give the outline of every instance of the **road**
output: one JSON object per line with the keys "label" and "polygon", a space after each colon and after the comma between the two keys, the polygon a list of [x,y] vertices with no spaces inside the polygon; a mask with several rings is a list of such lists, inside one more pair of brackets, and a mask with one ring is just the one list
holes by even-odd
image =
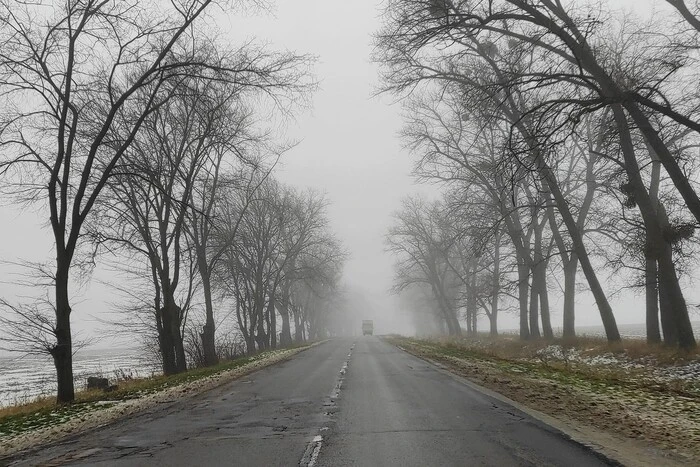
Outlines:
{"label": "road", "polygon": [[71,440],[48,447],[13,461],[10,465],[181,466],[414,466],[598,466],[607,464],[589,450],[565,438],[562,434],[512,407],[486,395],[426,362],[407,354],[376,337],[359,337],[352,339],[334,339],[305,351],[285,362],[264,369],[204,394],[154,409]]}

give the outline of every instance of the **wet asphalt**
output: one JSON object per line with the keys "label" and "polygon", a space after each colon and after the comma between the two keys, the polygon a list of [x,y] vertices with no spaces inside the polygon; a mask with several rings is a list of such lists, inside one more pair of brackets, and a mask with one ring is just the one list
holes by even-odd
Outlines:
{"label": "wet asphalt", "polygon": [[1,462],[15,466],[35,465],[156,466],[520,466],[600,466],[609,464],[592,451],[568,439],[565,435],[509,405],[484,394],[443,371],[390,345],[375,336],[334,339],[300,353],[287,361],[264,369],[200,395],[150,409],[139,415],[65,441]]}

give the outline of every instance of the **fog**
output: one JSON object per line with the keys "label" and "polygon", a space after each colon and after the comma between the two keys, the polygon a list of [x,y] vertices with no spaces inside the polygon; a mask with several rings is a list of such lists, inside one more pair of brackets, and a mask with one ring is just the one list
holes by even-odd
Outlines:
{"label": "fog", "polygon": [[[251,39],[263,41],[274,47],[315,55],[314,73],[321,85],[304,110],[276,126],[281,138],[299,143],[284,155],[274,175],[281,181],[299,187],[312,187],[327,194],[332,227],[350,255],[342,275],[355,324],[362,319],[375,319],[377,333],[414,333],[415,325],[405,305],[391,293],[394,258],[386,252],[385,236],[403,196],[418,193],[429,199],[437,196],[438,188],[431,185],[417,185],[411,174],[413,161],[397,135],[403,124],[400,103],[392,102],[392,96],[377,96],[378,66],[371,61],[373,35],[379,28],[382,2],[325,0],[278,1],[269,11],[252,14],[221,15],[218,22],[224,39],[236,42]],[[5,261],[0,295],[10,298],[32,293],[16,286],[17,261],[51,261],[51,237],[45,224],[47,214],[39,208],[24,210],[7,203],[0,211],[4,226],[0,233],[0,257]],[[99,333],[105,329],[100,320],[110,319],[118,296],[105,284],[114,279],[103,264],[117,260],[109,255],[98,259],[94,275],[80,288],[74,287],[75,300],[74,311],[76,330],[88,334]],[[618,323],[636,323],[642,321],[643,296],[622,290],[612,298]],[[577,324],[583,326],[601,324],[590,294],[577,295]],[[504,330],[517,328],[517,315],[506,311],[501,315],[499,327]],[[557,327],[561,320],[561,297],[555,290],[552,302],[553,321]],[[621,8],[633,7],[647,13],[654,2],[629,1],[617,2]],[[689,288],[686,295],[690,304],[700,301],[696,288]]]}

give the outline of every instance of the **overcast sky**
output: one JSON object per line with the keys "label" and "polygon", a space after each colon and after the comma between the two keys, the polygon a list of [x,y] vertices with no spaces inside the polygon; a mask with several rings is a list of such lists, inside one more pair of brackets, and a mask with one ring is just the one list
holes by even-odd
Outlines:
{"label": "overcast sky", "polygon": [[378,84],[378,67],[370,61],[372,35],[379,27],[380,1],[297,0],[278,2],[272,15],[242,18],[237,17],[227,25],[229,36],[235,40],[252,36],[268,41],[275,48],[284,48],[317,56],[315,74],[321,85],[313,100],[313,110],[300,115],[289,131],[290,136],[302,142],[287,154],[277,176],[280,180],[299,186],[314,187],[328,194],[333,229],[340,237],[351,255],[345,270],[345,281],[366,295],[383,314],[374,318],[381,322],[397,321],[394,311],[394,305],[387,292],[391,285],[393,260],[384,251],[383,239],[391,221],[390,214],[398,208],[401,197],[417,190],[410,177],[411,160],[401,149],[397,134],[401,127],[400,106],[392,105],[389,97],[372,97]]}
{"label": "overcast sky", "polygon": [[[330,212],[333,228],[351,254],[345,270],[345,282],[369,298],[380,332],[409,330],[406,326],[390,328],[388,324],[402,321],[388,291],[392,281],[392,258],[384,252],[384,236],[402,197],[417,191],[429,194],[436,192],[434,187],[415,187],[410,176],[411,158],[401,148],[397,135],[401,126],[400,106],[391,104],[391,99],[371,97],[378,83],[377,66],[370,61],[372,35],[380,25],[380,1],[358,0],[280,0],[272,14],[221,19],[221,26],[229,39],[235,43],[254,37],[278,49],[288,49],[317,56],[315,74],[322,86],[313,99],[313,109],[299,114],[288,130],[288,137],[301,141],[299,145],[287,154],[276,175],[282,181],[301,187],[313,187],[326,193],[331,203]],[[20,214],[13,206],[0,207],[3,227],[0,231],[0,259],[12,261],[22,258],[36,260],[51,258],[51,242],[48,230],[39,230],[42,220],[31,213]],[[105,313],[113,297],[105,287],[94,281],[74,303],[75,315],[99,315]],[[619,323],[643,322],[643,298],[628,294],[613,298]],[[577,325],[592,325],[600,322],[596,309],[587,294],[580,294],[577,306]],[[651,4],[662,5],[660,1],[618,0],[613,4],[649,13]],[[561,302],[553,300],[554,326],[561,326]],[[503,329],[516,326],[516,317],[505,315],[499,326]],[[13,287],[0,283],[0,295],[11,296]],[[94,326],[75,319],[77,329]],[[699,302],[689,290],[688,301]]]}

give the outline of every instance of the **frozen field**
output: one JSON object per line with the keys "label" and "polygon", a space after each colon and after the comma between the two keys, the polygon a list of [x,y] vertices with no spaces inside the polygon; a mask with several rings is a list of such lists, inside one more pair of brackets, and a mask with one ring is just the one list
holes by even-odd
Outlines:
{"label": "frozen field", "polygon": [[[55,371],[51,358],[33,356],[21,357],[9,354],[1,354],[0,359],[0,406],[15,404],[29,401],[40,395],[51,395],[55,393]],[[111,349],[107,350],[81,350],[74,356],[74,371],[76,388],[84,388],[88,376],[99,376],[109,378],[111,383],[118,377],[142,377],[160,373],[159,364],[152,362],[152,355],[145,356],[139,350],[129,349]]]}

